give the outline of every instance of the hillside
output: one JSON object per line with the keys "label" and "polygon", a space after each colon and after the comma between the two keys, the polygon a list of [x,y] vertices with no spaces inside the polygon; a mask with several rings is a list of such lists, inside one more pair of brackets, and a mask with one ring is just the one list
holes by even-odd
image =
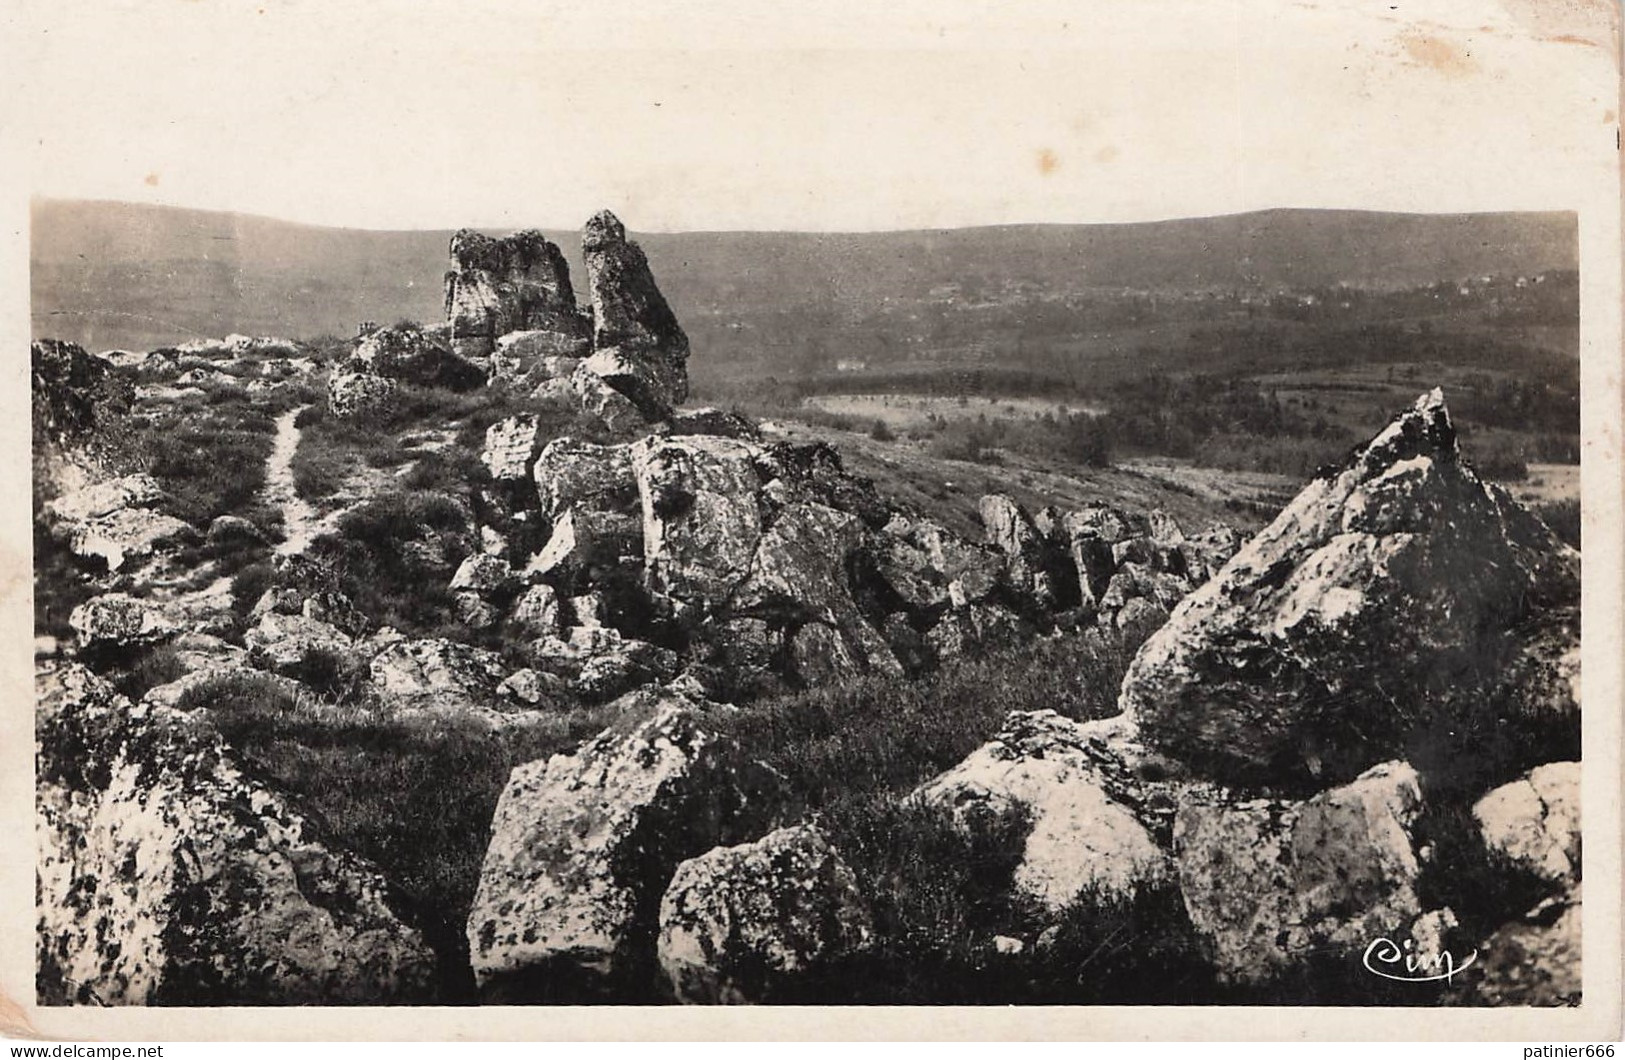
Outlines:
{"label": "hillside", "polygon": [[[694,339],[696,383],[724,380],[734,366],[789,376],[823,371],[844,357],[886,364],[1009,357],[996,341],[1020,322],[1035,344],[1055,339],[1056,350],[1020,350],[1031,359],[1121,356],[1189,316],[1154,302],[1158,293],[1305,290],[1346,284],[1390,290],[1489,275],[1525,275],[1576,268],[1576,220],[1569,214],[1402,215],[1344,211],[1278,210],[1232,216],[1130,224],[1012,226],[939,231],[816,234],[751,232],[639,235],[673,306]],[[439,319],[448,231],[392,232],[321,228],[244,215],[106,202],[39,201],[32,212],[33,334],[80,342],[91,349],[143,348],[232,331],[294,335],[351,334],[359,320]],[[572,233],[548,231],[579,272],[580,246]],[[1090,339],[1103,328],[1126,334],[1131,345],[1099,348]],[[1573,336],[1563,331],[1548,345],[1570,347]]]}

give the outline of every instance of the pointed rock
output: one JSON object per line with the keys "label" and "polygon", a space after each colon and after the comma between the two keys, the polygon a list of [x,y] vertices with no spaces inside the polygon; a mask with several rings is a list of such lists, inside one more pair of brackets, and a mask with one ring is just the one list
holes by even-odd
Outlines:
{"label": "pointed rock", "polygon": [[649,419],[663,419],[688,397],[687,371],[688,339],[656,284],[641,247],[627,240],[623,224],[611,213],[605,210],[589,220],[582,235],[593,312],[595,352],[586,365],[634,403]]}
{"label": "pointed rock", "polygon": [[[1531,647],[1530,621],[1577,603],[1579,557],[1498,487],[1484,482],[1460,461],[1443,397],[1437,389],[1421,398],[1339,470],[1314,481],[1212,579],[1180,603],[1169,621],[1140,649],[1123,682],[1120,706],[1137,720],[1149,740],[1221,779],[1243,785],[1347,779],[1384,757],[1404,752],[1415,728],[1452,711],[1486,714],[1512,696],[1525,703],[1543,699],[1545,689],[1509,688],[1504,681]],[[1548,725],[1555,731],[1576,722],[1560,686]]]}

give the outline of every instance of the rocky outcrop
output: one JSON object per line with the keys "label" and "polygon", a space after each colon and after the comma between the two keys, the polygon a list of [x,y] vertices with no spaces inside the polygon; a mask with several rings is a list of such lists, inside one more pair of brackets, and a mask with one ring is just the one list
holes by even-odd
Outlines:
{"label": "rocky outcrop", "polygon": [[698,1004],[795,1002],[817,977],[870,947],[873,936],[872,919],[853,873],[819,830],[809,825],[776,830],[756,842],[714,850],[679,864],[659,908],[658,962],[678,1001]]}
{"label": "rocky outcrop", "polygon": [[117,474],[134,470],[126,443],[129,432],[126,419],[136,394],[132,380],[108,361],[90,354],[77,344],[47,339],[31,343],[32,464],[35,504]]}
{"label": "rocky outcrop", "polygon": [[1059,556],[1051,550],[1024,509],[1005,495],[993,494],[981,498],[979,510],[988,543],[1003,552],[1007,558],[1007,577],[1014,590],[1046,610],[1054,610],[1065,605],[1062,594],[1075,587],[1078,577],[1073,573],[1070,587],[1057,569]]}
{"label": "rocky outcrop", "polygon": [[623,224],[611,213],[605,210],[589,220],[582,235],[593,315],[593,353],[583,366],[629,400],[650,420],[664,419],[687,398],[687,373],[688,339],[656,284],[641,247],[627,240]]}
{"label": "rocky outcrop", "polygon": [[490,359],[487,384],[526,393],[533,399],[556,402],[570,397],[569,381],[581,364],[581,358],[587,354],[589,341],[586,337],[543,331],[519,331],[498,338]]}
{"label": "rocky outcrop", "polygon": [[541,584],[527,587],[515,601],[508,619],[511,627],[530,637],[544,637],[556,634],[563,628],[564,619],[559,594],[552,586]]}
{"label": "rocky outcrop", "polygon": [[611,431],[622,432],[645,424],[646,416],[631,399],[583,363],[576,367],[563,386],[556,389],[553,383],[548,383],[548,392],[566,394],[586,413],[597,418]]}
{"label": "rocky outcrop", "polygon": [[680,861],[758,833],[779,806],[776,775],[745,758],[734,744],[708,727],[702,710],[670,700],[630,727],[609,730],[569,754],[515,768],[501,797],[467,928],[474,975],[488,997],[505,1000],[573,1000],[616,988],[642,992],[653,974],[657,906]]}
{"label": "rocky outcrop", "polygon": [[710,407],[675,410],[669,419],[658,428],[672,435],[705,435],[752,440],[760,440],[761,432],[756,423],[747,417],[738,413]]}
{"label": "rocky outcrop", "polygon": [[131,704],[82,667],[42,675],[37,713],[38,983],[42,1002],[104,1005],[329,1004],[423,1003],[433,999],[434,954],[391,908],[386,883],[373,865],[330,846],[316,822],[287,797],[244,774],[208,725],[161,707]]}
{"label": "rocky outcrop", "polygon": [[589,323],[578,309],[567,263],[559,247],[533,229],[496,239],[464,228],[452,236],[449,247],[451,267],[445,276],[445,310],[452,347],[463,356],[485,357],[491,354],[497,340],[514,332],[537,332],[547,337],[532,340],[522,349],[509,348],[512,353],[525,357],[534,349],[577,356],[587,352]]}
{"label": "rocky outcrop", "polygon": [[1506,687],[1505,674],[1532,676],[1542,671],[1519,661],[1530,646],[1532,620],[1578,604],[1578,554],[1558,542],[1541,522],[1463,464],[1441,392],[1426,394],[1340,469],[1313,482],[1210,581],[1179,604],[1172,617],[1141,649],[1124,680],[1120,702],[1149,738],[1175,757],[1202,762],[1213,774],[1239,783],[1337,781],[1402,750],[1417,725],[1456,712],[1490,729],[1521,703],[1550,699],[1557,704],[1550,725],[1572,724],[1575,710],[1565,681],[1549,688]]}
{"label": "rocky outcrop", "polygon": [[1487,848],[1502,853],[1523,869],[1558,884],[1578,880],[1581,865],[1580,762],[1562,762],[1542,765],[1514,781],[1493,790],[1475,803],[1472,810]]}
{"label": "rocky outcrop", "polygon": [[330,413],[339,418],[350,418],[387,412],[398,399],[400,386],[437,387],[465,390],[485,383],[486,369],[452,352],[436,336],[412,324],[401,324],[371,331],[361,337],[348,357],[332,367],[327,384],[327,402]]}
{"label": "rocky outcrop", "polygon": [[542,513],[550,519],[556,519],[572,508],[629,514],[639,509],[639,488],[632,466],[630,448],[624,445],[599,445],[563,436],[548,442],[534,460],[534,477]]}
{"label": "rocky outcrop", "polygon": [[1064,615],[1108,629],[1156,629],[1181,600],[1228,560],[1241,544],[1232,529],[1218,524],[1195,535],[1187,535],[1174,519],[1158,509],[1141,516],[1103,505],[1066,512],[1050,506],[1032,516],[1009,496],[995,494],[981,498],[980,513],[988,546],[1003,558],[1003,569],[994,585],[985,577],[961,583],[961,596],[982,589],[984,601],[996,589],[1029,618],[1042,620],[1049,614]]}
{"label": "rocky outcrop", "polygon": [[1300,802],[1260,799],[1240,801],[1211,792],[1183,798],[1174,820],[1173,845],[1180,888],[1192,925],[1212,942],[1219,973],[1233,981],[1262,981],[1314,955],[1357,953],[1376,939],[1408,937],[1410,925],[1424,910],[1416,888],[1420,870],[1415,829],[1423,807],[1417,774],[1407,763],[1393,762],[1375,766],[1350,783]]}
{"label": "rocky outcrop", "polygon": [[[1012,501],[1003,510],[1034,534],[1035,563],[1060,588],[1040,601],[1029,578],[1025,592],[1012,587],[1011,560],[998,547],[963,540],[935,522],[895,512],[880,499],[869,481],[845,473],[838,453],[824,444],[766,444],[739,433],[692,435],[664,429],[633,443],[604,445],[557,437],[534,453],[539,430],[528,416],[496,424],[488,433],[485,461],[505,482],[516,484],[527,466],[536,495],[501,503],[534,505],[546,542],[516,569],[521,582],[552,587],[560,598],[593,598],[591,615],[562,608],[534,665],[573,682],[579,651],[567,649],[571,626],[607,625],[635,641],[652,641],[725,679],[715,690],[741,689],[770,674],[804,684],[825,684],[871,673],[917,673],[944,659],[1016,645],[1043,628],[1076,628],[1078,614],[1053,608],[1076,597],[1076,578],[1065,556]],[[1105,596],[1131,618],[1142,593],[1171,605],[1188,586],[1176,576],[1129,563],[1113,567],[1109,554],[1103,576],[1116,587]],[[527,512],[507,512],[486,528],[498,553]],[[491,624],[490,603],[503,604],[486,594],[477,608],[479,626]],[[1086,614],[1110,627],[1117,610]],[[1052,512],[1045,517],[1060,522],[1072,514]]]}
{"label": "rocky outcrop", "polygon": [[107,435],[117,424],[120,416],[128,412],[134,396],[133,383],[106,360],[88,353],[77,344],[45,338],[31,343],[32,422],[36,440],[74,447]]}
{"label": "rocky outcrop", "polygon": [[1122,899],[1171,877],[1171,861],[1165,849],[1173,803],[1179,789],[1168,779],[1146,781],[1141,775],[1165,775],[1167,766],[1137,742],[1131,728],[1117,719],[1079,724],[1049,710],[1010,714],[1001,733],[955,767],[921,787],[918,798],[949,810],[962,825],[974,828],[979,817],[986,823],[1012,811],[1021,814],[1029,826],[1021,860],[1012,879],[1017,890],[1057,913],[1085,894]]}
{"label": "rocky outcrop", "polygon": [[525,481],[531,478],[532,472],[544,442],[538,418],[535,414],[523,414],[497,422],[487,429],[481,459],[493,479],[499,482]]}
{"label": "rocky outcrop", "polygon": [[534,670],[553,676],[572,688],[584,699],[600,703],[643,686],[665,682],[676,676],[679,666],[678,656],[672,650],[624,635],[615,629],[596,624],[577,625],[562,636],[546,635],[530,643],[526,650]]}

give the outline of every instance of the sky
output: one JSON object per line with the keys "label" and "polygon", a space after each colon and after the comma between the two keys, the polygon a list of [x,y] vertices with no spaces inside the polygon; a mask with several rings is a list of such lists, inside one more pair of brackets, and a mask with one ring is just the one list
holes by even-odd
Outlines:
{"label": "sky", "polygon": [[573,226],[606,205],[642,231],[745,229],[864,230],[1003,223],[1128,221],[1295,205],[1426,211],[1576,208],[1613,167],[1618,104],[1608,0],[1434,0],[1405,4],[1258,0],[1084,0],[775,3],[596,0],[592,3],[401,0],[5,0],[0,17],[14,55],[0,79],[11,103],[6,132],[21,142],[29,193],[234,210],[320,224],[378,228]]}

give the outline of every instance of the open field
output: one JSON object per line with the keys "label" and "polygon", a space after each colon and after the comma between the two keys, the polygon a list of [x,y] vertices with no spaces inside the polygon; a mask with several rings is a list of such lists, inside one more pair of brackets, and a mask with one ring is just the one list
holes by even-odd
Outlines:
{"label": "open field", "polygon": [[840,417],[848,417],[861,424],[881,422],[894,431],[911,431],[927,427],[933,420],[948,421],[974,420],[978,418],[1029,419],[1074,413],[1100,414],[1102,407],[1030,397],[1004,397],[981,395],[956,398],[900,393],[896,394],[831,394],[811,396],[804,401],[807,408]]}

